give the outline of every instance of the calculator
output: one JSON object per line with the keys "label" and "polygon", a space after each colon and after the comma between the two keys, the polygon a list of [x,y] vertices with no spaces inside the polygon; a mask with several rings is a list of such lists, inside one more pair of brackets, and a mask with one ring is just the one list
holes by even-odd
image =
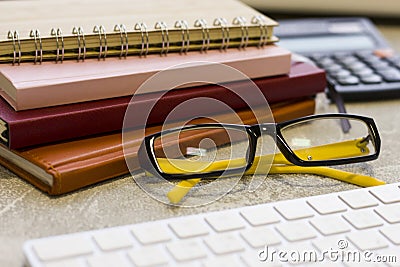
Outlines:
{"label": "calculator", "polygon": [[391,49],[387,42],[369,19],[353,17],[349,18],[325,18],[280,20],[275,32],[280,39],[279,45],[301,55],[306,56],[326,71],[328,86],[333,87],[346,100],[361,100],[400,97],[400,56]]}

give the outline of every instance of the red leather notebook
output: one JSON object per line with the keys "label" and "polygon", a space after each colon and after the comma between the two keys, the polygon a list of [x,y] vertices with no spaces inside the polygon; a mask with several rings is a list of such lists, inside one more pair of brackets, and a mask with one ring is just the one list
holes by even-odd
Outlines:
{"label": "red leather notebook", "polygon": [[[114,131],[121,130],[125,112],[131,97],[129,96],[96,101],[85,102],[60,106],[16,112],[4,100],[0,99],[0,119],[1,139],[7,146],[14,149],[54,142]],[[323,71],[306,63],[292,63],[290,74],[268,78],[253,79],[270,104],[306,96],[311,96],[323,91],[325,87],[325,75]],[[171,90],[157,102],[148,120],[148,124],[158,124],[164,121],[170,111],[180,104],[190,99],[204,97],[216,99],[225,103],[234,110],[246,108],[246,103],[231,91],[223,87],[215,85],[206,85],[185,89]],[[135,96],[134,105],[140,105],[145,107],[154,102],[154,99],[158,99],[161,93],[149,93]],[[218,105],[208,105],[205,111],[201,104],[193,107],[193,114],[198,108],[198,114],[215,114],[222,111]],[[249,88],[242,86],[240,82],[236,82],[232,85],[237,93],[249,95]],[[182,114],[179,119],[185,119],[185,114]],[[254,103],[259,100],[254,99]]]}
{"label": "red leather notebook", "polygon": [[[25,149],[11,150],[0,144],[0,164],[4,166],[32,184],[52,195],[67,193],[95,183],[114,178],[129,173],[124,156],[121,132],[115,132],[106,135],[91,137],[67,142],[63,142]],[[271,108],[275,121],[282,121],[313,114],[315,109],[315,100],[311,98],[303,98],[295,101],[273,104]],[[129,141],[130,150],[127,156],[134,164],[135,170],[139,170],[137,151],[142,141],[140,136]],[[238,111],[237,115],[244,124],[253,124],[257,122],[253,115],[266,108],[262,106],[252,111],[247,109]],[[237,122],[237,118],[231,114],[220,114],[213,117],[218,121],[227,122]],[[160,124],[146,129],[147,134],[155,133],[163,129]],[[206,123],[211,121],[206,118],[197,118],[190,123]],[[265,111],[262,117],[256,117],[262,121],[268,121],[269,115]]]}

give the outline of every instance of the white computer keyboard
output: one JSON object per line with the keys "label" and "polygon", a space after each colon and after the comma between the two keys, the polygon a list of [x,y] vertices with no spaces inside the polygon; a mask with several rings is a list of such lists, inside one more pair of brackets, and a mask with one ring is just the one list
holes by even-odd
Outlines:
{"label": "white computer keyboard", "polygon": [[28,265],[52,267],[58,266],[116,266],[120,267],[129,266],[282,266],[294,264],[298,266],[308,265],[355,266],[400,266],[400,183],[375,187],[253,206],[157,221],[65,235],[27,241],[23,247]]}

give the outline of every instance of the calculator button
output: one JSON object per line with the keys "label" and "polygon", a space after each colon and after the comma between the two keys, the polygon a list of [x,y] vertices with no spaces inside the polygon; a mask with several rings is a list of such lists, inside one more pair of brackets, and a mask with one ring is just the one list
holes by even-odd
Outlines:
{"label": "calculator button", "polygon": [[357,77],[353,76],[349,76],[344,78],[338,79],[338,82],[342,85],[355,85],[359,84],[359,79]]}
{"label": "calculator button", "polygon": [[382,75],[383,79],[388,82],[396,82],[400,81],[400,71],[398,71],[395,69],[387,69],[389,70],[380,71],[379,74]]}
{"label": "calculator button", "polygon": [[366,58],[371,57],[369,56],[373,55],[372,51],[362,51],[354,53],[359,57],[363,59]]}
{"label": "calculator button", "polygon": [[373,55],[370,55],[370,56],[362,58],[362,60],[368,63],[372,63],[381,61],[381,58],[378,57]]}
{"label": "calculator button", "polygon": [[322,58],[319,60],[317,60],[318,64],[320,64],[322,66],[327,67],[335,64],[335,61],[328,57],[324,57],[326,58]]}
{"label": "calculator button", "polygon": [[372,84],[381,83],[383,81],[381,76],[374,74],[373,75],[363,76],[360,78],[363,83],[368,84]]}
{"label": "calculator button", "polygon": [[351,63],[346,65],[350,70],[354,71],[358,71],[363,69],[367,67],[366,64],[365,64],[361,62],[353,62],[355,63]]}
{"label": "calculator button", "polygon": [[339,58],[338,57],[338,61],[341,63],[346,65],[349,64],[359,61],[360,60],[353,56],[347,56],[349,57]]}
{"label": "calculator button", "polygon": [[337,59],[341,59],[351,56],[351,54],[346,52],[337,52],[336,54],[335,52],[333,56]]}
{"label": "calculator button", "polygon": [[345,69],[343,69],[333,74],[331,74],[334,78],[339,79],[347,77],[351,75],[351,72]]}
{"label": "calculator button", "polygon": [[335,73],[343,69],[342,66],[341,66],[337,64],[331,64],[333,65],[326,66],[325,69],[327,71],[330,73]]}
{"label": "calculator button", "polygon": [[310,57],[310,59],[315,60],[313,61],[318,61],[322,59],[322,58],[326,58],[327,56],[325,54],[321,54],[315,53],[314,55],[313,53]]}
{"label": "calculator button", "polygon": [[371,69],[366,67],[366,68],[361,69],[356,71],[354,71],[354,75],[355,74],[361,77],[369,76],[373,74],[375,72]]}
{"label": "calculator button", "polygon": [[378,61],[380,62],[375,62],[370,64],[371,67],[377,70],[382,70],[386,69],[391,68],[391,67],[388,62],[382,61]]}

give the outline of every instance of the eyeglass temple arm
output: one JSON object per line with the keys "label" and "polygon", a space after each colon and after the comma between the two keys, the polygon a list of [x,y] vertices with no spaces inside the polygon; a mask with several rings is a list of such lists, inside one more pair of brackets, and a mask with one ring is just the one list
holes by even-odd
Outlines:
{"label": "eyeglass temple arm", "polygon": [[[303,167],[291,165],[279,165],[282,164],[290,164],[283,156],[282,154],[278,154],[274,157],[273,164],[269,170],[256,167],[252,167],[244,173],[248,175],[253,174],[264,174],[268,172],[272,174],[297,174],[295,173],[314,174],[324,176],[361,186],[365,187],[385,184],[385,182],[372,177],[353,173],[330,168],[328,167]],[[167,195],[171,203],[178,204],[190,190],[193,187],[202,180],[200,178],[196,178],[182,181],[171,190]],[[256,156],[253,166],[258,166],[263,156]],[[341,148],[343,144],[339,143],[325,146],[324,147],[330,146],[336,149]],[[357,140],[356,144],[360,147],[361,142]],[[171,162],[166,164],[170,165]],[[365,138],[361,139],[365,141]],[[266,155],[270,157],[272,155]],[[259,166],[265,166],[264,164]]]}
{"label": "eyeglass temple arm", "polygon": [[[331,84],[328,80],[327,85],[328,93],[337,107],[339,113],[347,113],[344,103],[343,99],[339,93],[338,93],[333,84]],[[351,126],[349,120],[345,119],[341,119],[341,126],[344,133],[348,133],[351,128]]]}
{"label": "eyeglass temple arm", "polygon": [[[304,167],[289,165],[272,165],[269,171],[270,174],[310,174],[319,175],[332,178],[334,179],[364,187],[376,186],[385,184],[385,182],[376,178],[372,177],[339,170],[327,167]],[[171,190],[166,194],[171,203],[176,204],[180,202],[183,198],[195,185],[202,180],[199,178],[195,178],[181,181]],[[244,174],[252,174],[247,172]]]}

